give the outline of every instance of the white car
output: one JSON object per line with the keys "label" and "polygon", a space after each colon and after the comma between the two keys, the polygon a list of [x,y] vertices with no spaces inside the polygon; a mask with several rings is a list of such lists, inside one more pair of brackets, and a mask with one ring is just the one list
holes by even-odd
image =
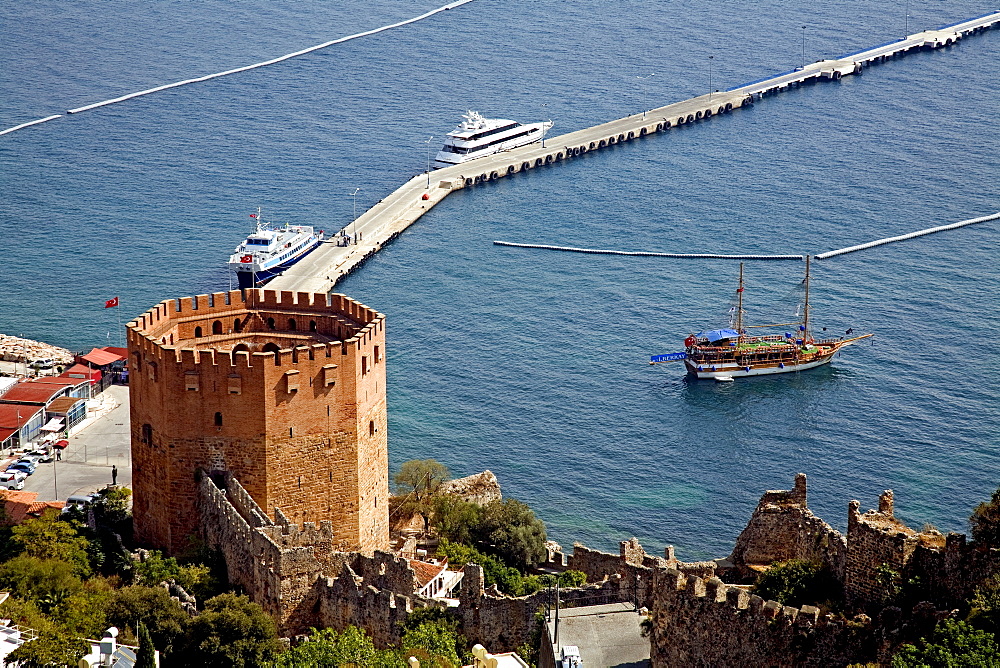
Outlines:
{"label": "white car", "polygon": [[0,488],[19,490],[23,489],[25,476],[18,472],[0,472]]}

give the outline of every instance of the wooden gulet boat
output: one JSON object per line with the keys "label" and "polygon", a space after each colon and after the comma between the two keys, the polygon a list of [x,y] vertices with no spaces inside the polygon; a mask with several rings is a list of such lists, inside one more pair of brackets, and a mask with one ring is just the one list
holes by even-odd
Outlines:
{"label": "wooden gulet boat", "polygon": [[[735,329],[720,329],[690,335],[684,342],[685,352],[651,356],[650,365],[673,361],[684,361],[688,373],[697,378],[731,381],[735,378],[786,373],[814,368],[829,363],[841,349],[856,342],[874,336],[870,333],[850,338],[814,339],[810,333],[809,306],[810,257],[806,256],[806,263],[804,308],[802,322],[751,326],[743,327],[743,263],[740,264],[740,275],[735,314]],[[795,333],[753,336],[746,333],[749,328],[772,328],[796,326]],[[848,329],[847,334],[853,333],[853,329]]]}

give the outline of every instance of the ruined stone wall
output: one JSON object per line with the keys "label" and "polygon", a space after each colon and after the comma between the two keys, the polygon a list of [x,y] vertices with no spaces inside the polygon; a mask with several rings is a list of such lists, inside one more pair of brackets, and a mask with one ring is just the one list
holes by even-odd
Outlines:
{"label": "ruined stone wall", "polygon": [[848,534],[846,567],[843,581],[846,601],[851,608],[862,608],[885,603],[888,569],[900,575],[905,571],[912,555],[920,542],[919,534],[894,517],[892,491],[887,491],[881,495],[878,510],[872,510],[862,515],[859,511],[860,503],[854,499],[850,502],[848,512]]}
{"label": "ruined stone wall", "polygon": [[792,607],[750,595],[743,589],[726,585],[717,578],[706,580],[671,569],[658,568],[654,575],[655,596],[652,609],[651,668],[700,667],[755,668],[766,666],[770,668],[835,667],[857,662],[886,661],[899,642],[916,638],[929,632],[940,617],[930,606],[923,606],[903,620],[897,608],[888,609],[876,623],[864,616],[851,620],[837,619],[812,606]]}
{"label": "ruined stone wall", "polygon": [[751,575],[751,566],[767,566],[775,562],[799,559],[820,563],[830,568],[838,579],[843,579],[847,553],[847,541],[841,533],[813,514],[807,504],[807,483],[805,473],[796,475],[794,488],[788,491],[780,490],[767,491],[761,498],[746,527],[739,536],[729,559],[744,577]]}
{"label": "ruined stone wall", "polygon": [[[496,652],[515,651],[520,645],[529,642],[537,624],[536,616],[539,611],[555,605],[555,591],[543,590],[525,597],[510,597],[495,591],[485,591],[482,568],[474,563],[465,566],[460,592],[460,605],[457,610],[462,622],[463,634],[473,643],[480,643]],[[561,607],[573,607],[625,602],[630,602],[634,599],[632,589],[616,574],[599,582],[576,588],[561,589],[559,593]]]}
{"label": "ruined stone wall", "polygon": [[502,495],[499,483],[495,475],[491,471],[487,470],[480,473],[444,482],[438,489],[438,493],[456,496],[468,502],[484,505],[492,501],[502,501]]}

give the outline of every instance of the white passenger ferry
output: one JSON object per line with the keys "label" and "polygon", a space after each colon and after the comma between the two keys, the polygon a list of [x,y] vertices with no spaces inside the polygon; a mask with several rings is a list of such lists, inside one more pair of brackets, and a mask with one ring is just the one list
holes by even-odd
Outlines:
{"label": "white passenger ferry", "polygon": [[236,273],[240,288],[257,287],[297,262],[318,246],[321,240],[322,230],[318,236],[312,226],[294,225],[286,224],[282,227],[272,228],[269,223],[262,222],[260,208],[258,212],[250,216],[256,219],[255,229],[235,251],[229,261],[230,270]]}
{"label": "white passenger ferry", "polygon": [[436,169],[464,163],[468,161],[542,140],[546,132],[553,124],[549,121],[522,125],[514,121],[505,119],[486,119],[477,112],[469,110],[463,117],[463,122],[447,135],[444,145],[433,162]]}

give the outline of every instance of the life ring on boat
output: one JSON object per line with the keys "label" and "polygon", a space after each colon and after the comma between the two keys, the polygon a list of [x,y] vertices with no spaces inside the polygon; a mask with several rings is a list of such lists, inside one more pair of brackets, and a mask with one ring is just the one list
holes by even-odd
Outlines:
{"label": "life ring on boat", "polygon": [[253,261],[252,255],[243,255],[241,258],[241,263],[249,263]]}
{"label": "life ring on boat", "polygon": [[690,347],[694,346],[697,342],[697,338],[693,336],[689,336],[684,340],[684,344],[686,347]]}

